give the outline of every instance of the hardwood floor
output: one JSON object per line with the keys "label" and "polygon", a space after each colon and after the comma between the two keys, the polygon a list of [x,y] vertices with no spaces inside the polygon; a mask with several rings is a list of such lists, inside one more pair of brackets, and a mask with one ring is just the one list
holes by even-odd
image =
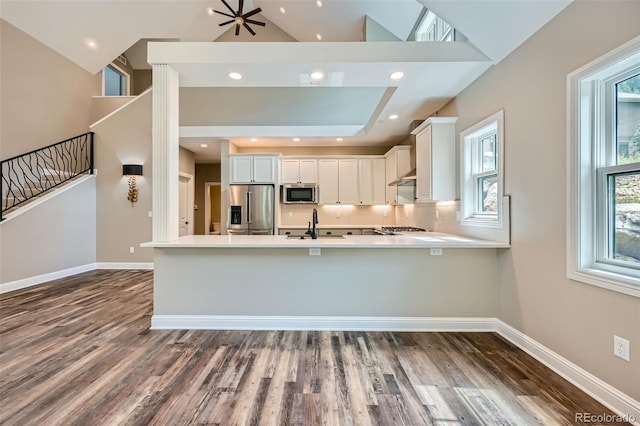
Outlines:
{"label": "hardwood floor", "polygon": [[152,302],[152,271],[102,271],[90,272],[0,297],[0,425],[172,425],[197,424],[242,425],[372,425],[575,424],[575,413],[613,413],[494,333],[437,333],[254,331],[149,331]]}

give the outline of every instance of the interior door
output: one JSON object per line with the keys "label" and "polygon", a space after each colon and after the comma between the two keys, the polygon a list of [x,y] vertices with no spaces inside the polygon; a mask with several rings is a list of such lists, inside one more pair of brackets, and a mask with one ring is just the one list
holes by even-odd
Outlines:
{"label": "interior door", "polygon": [[188,189],[189,179],[185,177],[180,176],[179,179],[179,236],[183,236],[188,235],[188,229],[189,221],[188,217],[189,211],[189,204]]}

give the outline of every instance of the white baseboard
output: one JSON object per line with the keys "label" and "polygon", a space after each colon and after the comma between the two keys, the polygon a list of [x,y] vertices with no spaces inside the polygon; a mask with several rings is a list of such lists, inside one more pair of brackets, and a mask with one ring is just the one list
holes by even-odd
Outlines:
{"label": "white baseboard", "polygon": [[134,270],[154,270],[154,262],[134,262],[130,263],[116,262],[99,262],[94,265],[96,265],[95,269],[111,269]]}
{"label": "white baseboard", "polygon": [[[640,425],[640,402],[635,400],[563,357],[514,328],[500,320],[495,319],[496,332],[570,382],[634,425]],[[602,413],[590,413],[597,416]]]}
{"label": "white baseboard", "polygon": [[62,270],[36,276],[13,281],[6,283],[0,284],[0,294],[9,292],[37,285],[58,279],[85,272],[91,271],[95,269],[95,263],[88,264]]}
{"label": "white baseboard", "polygon": [[154,266],[153,262],[147,263],[127,263],[104,262],[100,263],[92,263],[36,276],[0,284],[0,294],[22,289],[41,284],[58,279],[85,272],[92,271],[98,269],[111,269],[134,270],[152,270]]}
{"label": "white baseboard", "polygon": [[462,318],[396,317],[367,317],[333,316],[246,316],[224,315],[220,316],[206,315],[153,315],[151,321],[151,329],[178,329],[241,330],[332,330],[357,331],[495,331],[495,318]]}

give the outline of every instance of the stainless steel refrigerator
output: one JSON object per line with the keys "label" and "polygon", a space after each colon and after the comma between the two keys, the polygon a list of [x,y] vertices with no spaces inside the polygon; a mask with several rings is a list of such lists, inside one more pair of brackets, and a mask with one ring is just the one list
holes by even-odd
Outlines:
{"label": "stainless steel refrigerator", "polygon": [[274,235],[274,223],[275,195],[274,185],[230,185],[228,190],[229,200],[228,198],[227,234],[253,235]]}

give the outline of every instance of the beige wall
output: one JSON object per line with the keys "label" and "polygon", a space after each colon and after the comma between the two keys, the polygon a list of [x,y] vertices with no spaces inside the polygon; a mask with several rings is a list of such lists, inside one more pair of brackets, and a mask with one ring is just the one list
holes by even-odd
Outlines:
{"label": "beige wall", "polygon": [[134,70],[133,77],[133,82],[132,95],[139,95],[152,85],[152,72],[149,68],[149,70]]}
{"label": "beige wall", "polygon": [[193,152],[182,147],[179,147],[179,166],[178,168],[179,172],[190,174],[192,176],[194,176],[196,171],[195,166],[195,155]]}
{"label": "beige wall", "polygon": [[94,76],[70,61],[16,28],[4,20],[0,20],[0,87],[2,92],[0,102],[0,158],[5,159],[87,132],[89,124],[90,107],[92,96],[101,94],[101,75]]}
{"label": "beige wall", "polygon": [[96,96],[92,98],[90,109],[90,125],[94,124],[101,119],[136,98],[135,97],[115,96],[110,96],[106,97],[102,96]]}
{"label": "beige wall", "polygon": [[[148,217],[148,212],[152,210],[151,196],[152,172],[151,122],[152,92],[149,92],[128,105],[126,108],[95,125],[92,130],[96,132],[96,154],[95,161],[98,172],[97,181],[97,211],[96,248],[97,262],[142,263],[153,262],[153,250],[146,248],[140,248],[139,244],[152,240],[152,219]],[[128,186],[127,178],[122,175],[122,165],[127,163],[143,165],[143,176],[137,179],[138,193],[138,201],[133,205],[127,200]],[[135,253],[129,253],[129,247],[134,247]]]}
{"label": "beige wall", "polygon": [[96,178],[89,177],[71,187],[61,188],[56,196],[14,218],[3,221],[0,225],[0,285],[45,274],[53,273],[76,267],[93,264],[96,260]]}
{"label": "beige wall", "polygon": [[[512,194],[512,249],[500,251],[498,266],[498,316],[502,320],[635,399],[640,399],[640,299],[569,280],[566,276],[566,181],[567,167],[566,80],[567,74],[640,34],[640,1],[587,1],[577,0],[513,53],[487,72],[439,112],[438,116],[459,116],[458,132],[501,109],[505,110],[505,194]],[[613,334],[621,336],[631,341],[631,363],[613,356]]]}
{"label": "beige wall", "polygon": [[198,207],[194,216],[194,234],[200,235],[208,233],[208,228],[205,227],[205,203],[207,202],[205,198],[205,182],[221,182],[220,177],[220,164],[196,164],[195,169],[196,182],[195,183],[195,203]]}

